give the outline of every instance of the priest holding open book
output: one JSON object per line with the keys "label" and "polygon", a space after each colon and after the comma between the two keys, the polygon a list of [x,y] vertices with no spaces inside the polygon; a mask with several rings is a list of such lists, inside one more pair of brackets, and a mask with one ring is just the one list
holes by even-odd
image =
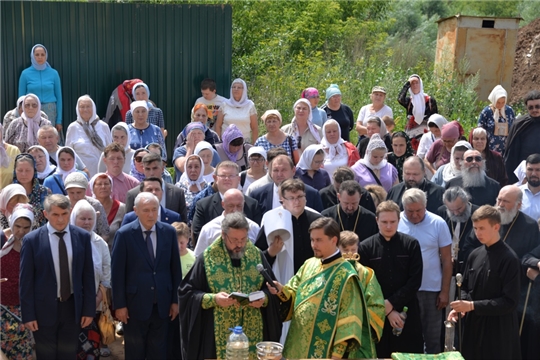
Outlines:
{"label": "priest holding open book", "polygon": [[[225,216],[222,222],[222,235],[206,249],[196,260],[192,268],[181,283],[179,290],[182,350],[184,359],[225,359],[227,339],[231,328],[241,325],[249,340],[250,354],[256,354],[255,345],[262,341],[279,341],[282,325],[279,313],[280,299],[275,295],[270,294],[266,286],[266,281],[257,269],[257,265],[261,264],[269,273],[274,278],[271,268],[260,250],[248,240],[249,224],[242,213],[236,212]],[[262,290],[264,294],[258,293]]]}

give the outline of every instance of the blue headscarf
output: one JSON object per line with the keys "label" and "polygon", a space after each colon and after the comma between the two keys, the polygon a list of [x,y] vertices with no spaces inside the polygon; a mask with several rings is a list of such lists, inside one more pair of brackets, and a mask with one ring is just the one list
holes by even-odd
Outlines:
{"label": "blue headscarf", "polygon": [[50,65],[47,61],[45,63],[41,65],[37,63],[34,56],[34,52],[36,48],[37,47],[41,47],[44,49],[46,56],[46,60],[48,59],[48,52],[44,45],[40,44],[35,44],[37,45],[34,45],[31,51],[31,58],[32,66],[37,70],[43,70],[47,68],[47,67],[51,67]]}

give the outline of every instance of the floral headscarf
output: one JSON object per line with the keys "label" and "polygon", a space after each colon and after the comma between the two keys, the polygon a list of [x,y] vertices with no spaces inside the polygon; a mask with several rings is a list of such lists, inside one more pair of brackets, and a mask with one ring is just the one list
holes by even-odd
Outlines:
{"label": "floral headscarf", "polygon": [[[198,190],[201,191],[204,186],[205,183],[204,178],[204,172],[205,168],[204,163],[202,159],[199,155],[195,154],[189,155],[186,159],[184,166],[184,171],[180,179],[180,182],[188,184],[188,188],[193,185],[197,186]],[[200,173],[197,179],[195,180],[190,180],[187,174],[187,169],[188,163],[191,158],[197,158],[200,163],[201,167]]]}

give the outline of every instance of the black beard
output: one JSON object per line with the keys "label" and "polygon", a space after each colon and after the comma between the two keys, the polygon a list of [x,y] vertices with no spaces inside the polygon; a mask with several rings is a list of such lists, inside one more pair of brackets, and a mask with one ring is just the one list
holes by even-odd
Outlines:
{"label": "black beard", "polygon": [[532,187],[536,187],[540,186],[540,179],[538,178],[535,179],[537,180],[533,180],[528,178],[527,179],[528,184],[532,186]]}

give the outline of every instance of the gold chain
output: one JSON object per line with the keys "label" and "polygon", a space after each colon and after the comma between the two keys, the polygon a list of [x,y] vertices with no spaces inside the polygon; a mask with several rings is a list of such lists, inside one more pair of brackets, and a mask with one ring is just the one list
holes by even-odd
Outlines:
{"label": "gold chain", "polygon": [[[346,230],[343,225],[340,213],[340,206],[338,203],[338,208],[337,210],[338,216],[340,223],[342,231]],[[356,233],[356,229],[359,218],[360,212],[360,207],[359,205],[358,212],[354,226],[353,230],[352,231]]]}

